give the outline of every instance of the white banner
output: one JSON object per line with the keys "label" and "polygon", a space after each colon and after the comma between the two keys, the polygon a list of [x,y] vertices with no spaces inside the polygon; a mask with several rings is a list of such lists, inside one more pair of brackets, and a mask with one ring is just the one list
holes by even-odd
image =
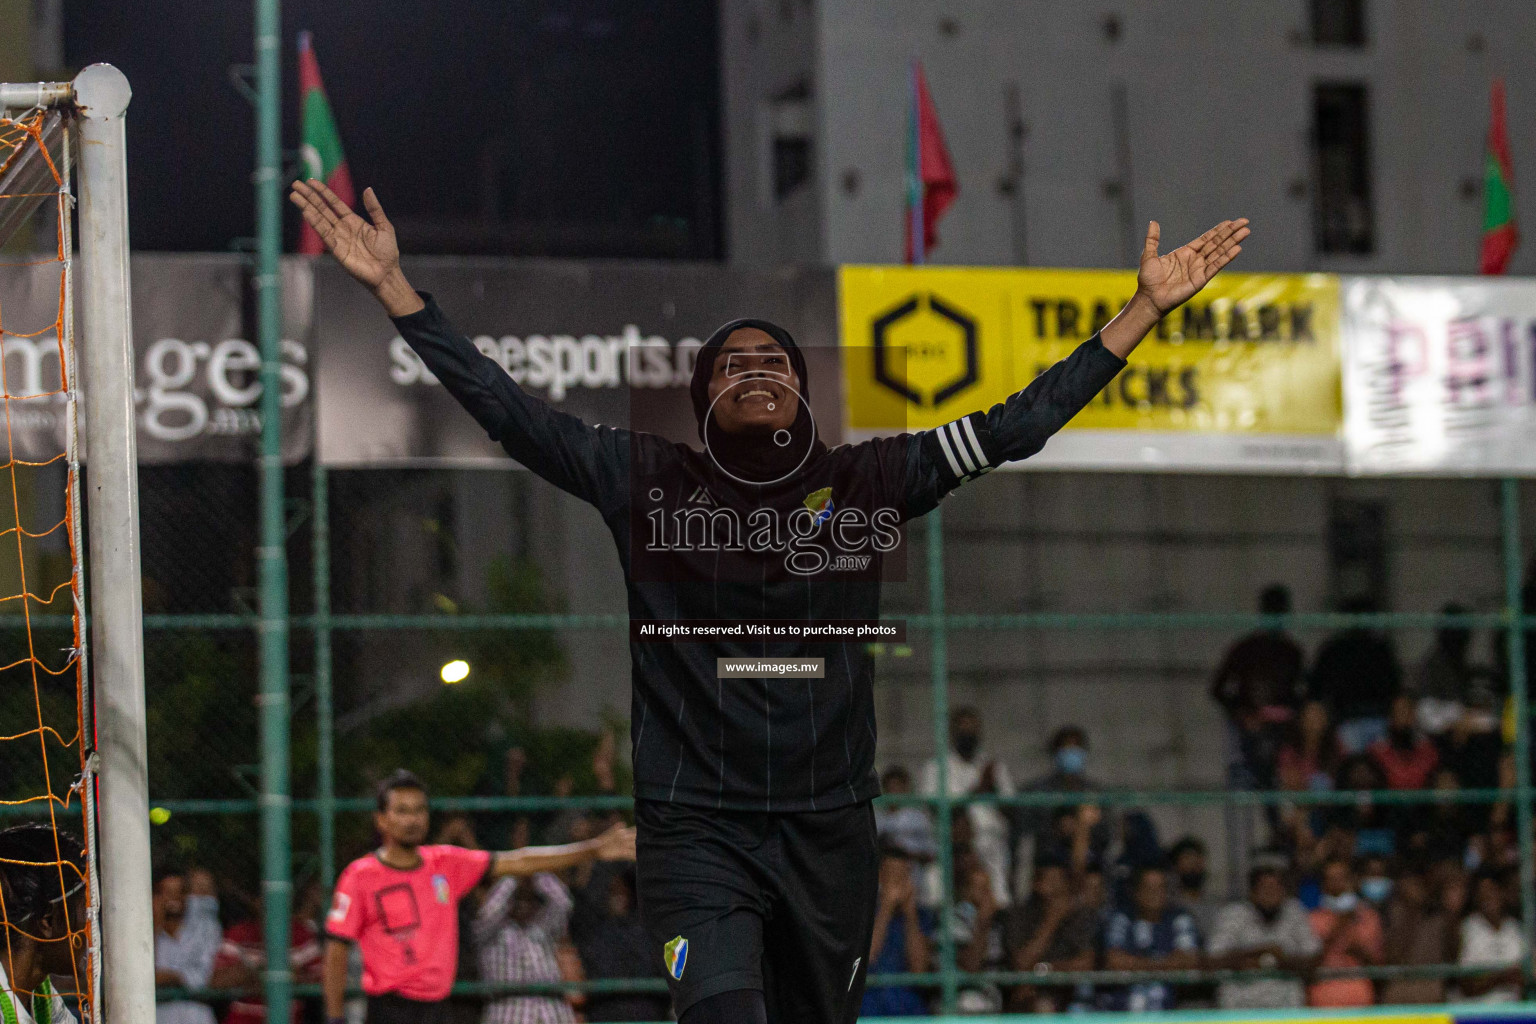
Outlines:
{"label": "white banner", "polygon": [[1463,476],[1531,475],[1536,472],[1536,281],[1437,277],[1398,278],[1345,276],[1342,280],[1345,434],[1349,472],[1362,475],[1410,473]]}

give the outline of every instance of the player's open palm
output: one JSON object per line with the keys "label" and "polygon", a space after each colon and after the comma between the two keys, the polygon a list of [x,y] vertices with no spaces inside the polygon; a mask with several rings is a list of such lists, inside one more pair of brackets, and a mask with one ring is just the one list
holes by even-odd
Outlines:
{"label": "player's open palm", "polygon": [[1165,315],[1195,295],[1228,263],[1241,251],[1241,243],[1250,233],[1247,218],[1221,222],[1191,242],[1164,255],[1159,255],[1160,226],[1155,220],[1149,224],[1138,276],[1138,291],[1151,301],[1160,315]]}
{"label": "player's open palm", "polygon": [[362,200],[370,219],[365,221],[322,182],[316,179],[293,182],[290,199],[301,211],[306,221],[316,232],[334,257],[354,278],[371,289],[376,289],[399,264],[399,251],[394,230],[371,188],[365,189]]}

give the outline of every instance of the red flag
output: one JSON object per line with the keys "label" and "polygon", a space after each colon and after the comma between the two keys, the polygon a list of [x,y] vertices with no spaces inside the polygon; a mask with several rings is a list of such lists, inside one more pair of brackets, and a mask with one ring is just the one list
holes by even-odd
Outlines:
{"label": "red flag", "polygon": [[[301,109],[302,156],[305,176],[323,181],[341,199],[351,207],[356,204],[356,195],[329,103],[325,93],[310,34],[307,30],[299,35],[299,90]],[[301,226],[299,253],[318,254],[324,251],[320,238],[305,220]]]}
{"label": "red flag", "polygon": [[1514,211],[1512,185],[1512,164],[1507,133],[1503,82],[1496,79],[1493,84],[1491,98],[1491,117],[1485,161],[1484,225],[1480,256],[1480,273],[1493,275],[1503,274],[1519,240]]}
{"label": "red flag", "polygon": [[[957,196],[958,184],[920,63],[914,61],[909,124],[907,171],[906,261],[910,263],[924,263],[927,253],[938,243],[937,222]],[[914,248],[914,228],[920,217],[922,237]]]}

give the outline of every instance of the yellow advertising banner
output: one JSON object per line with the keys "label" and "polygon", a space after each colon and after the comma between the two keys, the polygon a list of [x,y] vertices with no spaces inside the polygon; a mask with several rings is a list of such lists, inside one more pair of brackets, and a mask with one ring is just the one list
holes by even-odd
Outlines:
{"label": "yellow advertising banner", "polygon": [[[845,266],[840,272],[840,310],[848,425],[855,434],[931,428],[1007,399],[1105,325],[1134,293],[1136,273],[1128,271],[882,266]],[[1338,436],[1341,420],[1339,278],[1322,274],[1221,274],[1191,302],[1168,316],[1134,353],[1127,368],[1075,418],[1068,430],[1241,435]]]}

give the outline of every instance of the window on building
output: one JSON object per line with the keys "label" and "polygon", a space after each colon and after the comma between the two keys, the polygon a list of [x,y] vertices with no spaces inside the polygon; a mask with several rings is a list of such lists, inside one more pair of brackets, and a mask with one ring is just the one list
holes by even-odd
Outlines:
{"label": "window on building", "polygon": [[1315,245],[1319,253],[1369,254],[1374,251],[1374,219],[1372,201],[1367,88],[1360,84],[1318,84],[1314,90],[1313,132]]}
{"label": "window on building", "polygon": [[812,126],[811,91],[808,82],[802,80],[770,99],[768,120],[771,132],[771,169],[774,200],[780,203],[808,183],[811,175],[811,144]]}
{"label": "window on building", "polygon": [[1325,46],[1361,47],[1366,44],[1365,0],[1310,0],[1311,39],[1314,45]]}

